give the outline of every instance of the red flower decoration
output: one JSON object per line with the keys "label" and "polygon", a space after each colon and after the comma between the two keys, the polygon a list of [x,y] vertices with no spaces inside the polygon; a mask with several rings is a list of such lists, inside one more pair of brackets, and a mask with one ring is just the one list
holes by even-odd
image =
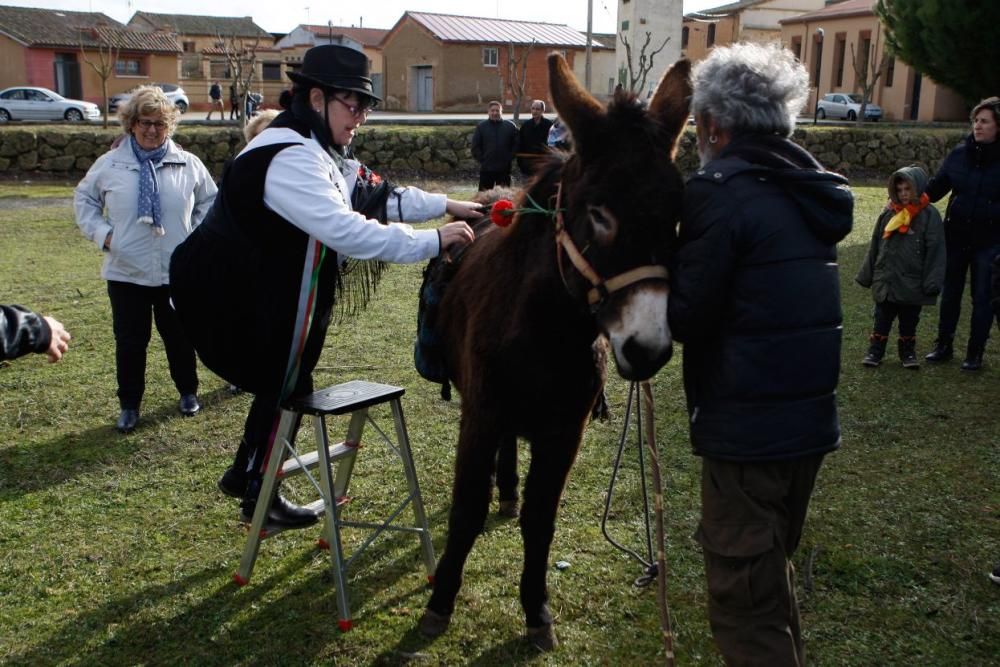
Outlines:
{"label": "red flower decoration", "polygon": [[513,208],[513,204],[510,200],[502,199],[495,202],[491,209],[490,218],[493,223],[500,227],[506,227],[512,222],[514,213]]}

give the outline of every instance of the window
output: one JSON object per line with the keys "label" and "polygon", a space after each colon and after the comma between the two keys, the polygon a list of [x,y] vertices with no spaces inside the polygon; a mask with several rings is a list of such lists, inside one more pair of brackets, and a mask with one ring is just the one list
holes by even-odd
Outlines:
{"label": "window", "polygon": [[834,54],[834,85],[838,87],[843,87],[843,79],[845,62],[846,46],[846,33],[837,33],[835,37]]}
{"label": "window", "polygon": [[615,86],[615,80],[613,77],[608,79],[608,95],[613,95]]}
{"label": "window", "polygon": [[212,79],[227,80],[232,78],[229,69],[227,60],[214,60],[210,62],[210,78]]}
{"label": "window", "polygon": [[886,61],[885,80],[885,87],[892,87],[893,83],[894,76],[895,62],[895,57],[889,56]]}
{"label": "window", "polygon": [[0,99],[15,100],[25,100],[25,91],[22,89],[15,89],[7,91],[0,95]]}
{"label": "window", "polygon": [[790,49],[793,53],[796,59],[801,61],[802,49],[802,39],[799,35],[791,39]]}
{"label": "window", "polygon": [[628,20],[624,20],[621,24],[621,29],[624,33],[624,31],[628,31],[629,27],[629,22]]}
{"label": "window", "polygon": [[707,32],[707,46],[710,47],[715,44],[716,34],[716,24],[712,23],[713,24],[709,24]]}
{"label": "window", "polygon": [[281,81],[281,62],[262,62],[262,79],[266,81]]}
{"label": "window", "polygon": [[483,65],[486,67],[498,67],[498,50],[494,47],[485,47],[482,52],[483,54]]}
{"label": "window", "polygon": [[116,60],[115,67],[115,73],[120,76],[138,76],[143,74],[142,61],[141,57],[131,56],[121,56]]}
{"label": "window", "polygon": [[819,87],[822,64],[823,48],[823,35],[817,34],[814,39],[814,64],[811,83],[815,87]]}
{"label": "window", "polygon": [[858,61],[857,63],[858,71],[862,77],[868,77],[867,73],[871,54],[871,35],[870,31],[863,31],[859,36],[859,47],[857,55]]}
{"label": "window", "polygon": [[688,46],[689,34],[689,29],[686,25],[682,29],[682,41],[681,48],[685,50]]}
{"label": "window", "polygon": [[184,53],[195,53],[195,42],[191,41],[184,41],[182,44],[182,49]]}
{"label": "window", "polygon": [[204,75],[202,67],[202,58],[200,54],[184,54],[181,58],[181,74],[182,78],[203,78]]}

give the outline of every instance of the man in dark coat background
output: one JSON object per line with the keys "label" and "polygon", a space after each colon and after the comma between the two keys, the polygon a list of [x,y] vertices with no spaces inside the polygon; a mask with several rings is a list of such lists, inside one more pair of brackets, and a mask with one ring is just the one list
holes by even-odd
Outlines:
{"label": "man in dark coat background", "polygon": [[843,177],[826,171],[810,154],[788,139],[808,92],[808,75],[791,53],[775,45],[742,44],[717,48],[693,69],[693,105],[702,167],[687,182],[679,239],[670,273],[669,322],[674,338],[683,343],[683,370],[693,451],[702,458],[702,515],[695,538],[702,546],[707,578],[710,625],[726,664],[801,666],[805,661],[791,558],[799,543],[814,483],[825,455],[841,446],[836,400],[842,329],[836,245],[852,228],[853,198]]}
{"label": "man in dark coat background", "polygon": [[522,174],[527,177],[533,175],[536,169],[536,162],[538,158],[548,152],[547,144],[549,131],[552,126],[552,121],[544,117],[545,105],[544,100],[534,100],[531,104],[531,117],[522,124],[519,130],[519,140],[517,158],[517,164]]}
{"label": "man in dark coat background", "polygon": [[471,149],[472,155],[480,164],[479,191],[488,190],[496,186],[511,186],[511,164],[517,149],[518,133],[516,126],[510,121],[502,119],[502,106],[499,101],[491,101],[488,106],[488,119],[479,123],[474,132]]}

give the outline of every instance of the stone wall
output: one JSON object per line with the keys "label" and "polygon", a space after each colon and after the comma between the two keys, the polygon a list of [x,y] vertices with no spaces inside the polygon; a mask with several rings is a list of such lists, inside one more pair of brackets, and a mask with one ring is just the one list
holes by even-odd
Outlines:
{"label": "stone wall", "polygon": [[[880,178],[903,166],[918,163],[933,174],[947,154],[967,134],[965,129],[929,129],[883,125],[867,125],[860,130],[852,127],[806,126],[796,130],[794,140],[809,150],[828,168],[852,177]],[[474,178],[479,168],[469,153],[473,126],[406,127],[373,125],[366,128],[355,138],[354,149],[358,158],[383,175],[397,180],[416,175],[425,176]],[[0,178],[57,178],[76,181],[87,171],[99,155],[104,153],[118,134],[118,129],[85,128],[75,129],[9,125],[0,127]],[[214,128],[202,126],[183,126],[174,135],[175,141],[199,157],[216,177],[220,177],[225,161],[243,147],[242,133],[234,128]],[[690,127],[678,144],[678,164],[687,174],[698,166],[694,132]]]}

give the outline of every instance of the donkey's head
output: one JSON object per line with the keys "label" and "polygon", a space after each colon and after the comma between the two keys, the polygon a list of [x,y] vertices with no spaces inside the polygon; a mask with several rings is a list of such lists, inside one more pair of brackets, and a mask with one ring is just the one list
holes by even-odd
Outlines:
{"label": "donkey's head", "polygon": [[581,87],[563,58],[555,53],[548,60],[552,98],[562,120],[572,132],[573,150],[562,171],[561,202],[566,231],[583,258],[608,287],[591,292],[594,279],[564,260],[564,277],[573,293],[590,293],[599,326],[610,339],[620,375],[627,380],[647,380],[669,360],[672,352],[672,339],[667,320],[668,285],[666,267],[682,205],[683,180],[673,161],[677,140],[687,121],[691,91],[688,60],[679,60],[664,76],[647,107],[631,95],[618,93],[606,108]]}

